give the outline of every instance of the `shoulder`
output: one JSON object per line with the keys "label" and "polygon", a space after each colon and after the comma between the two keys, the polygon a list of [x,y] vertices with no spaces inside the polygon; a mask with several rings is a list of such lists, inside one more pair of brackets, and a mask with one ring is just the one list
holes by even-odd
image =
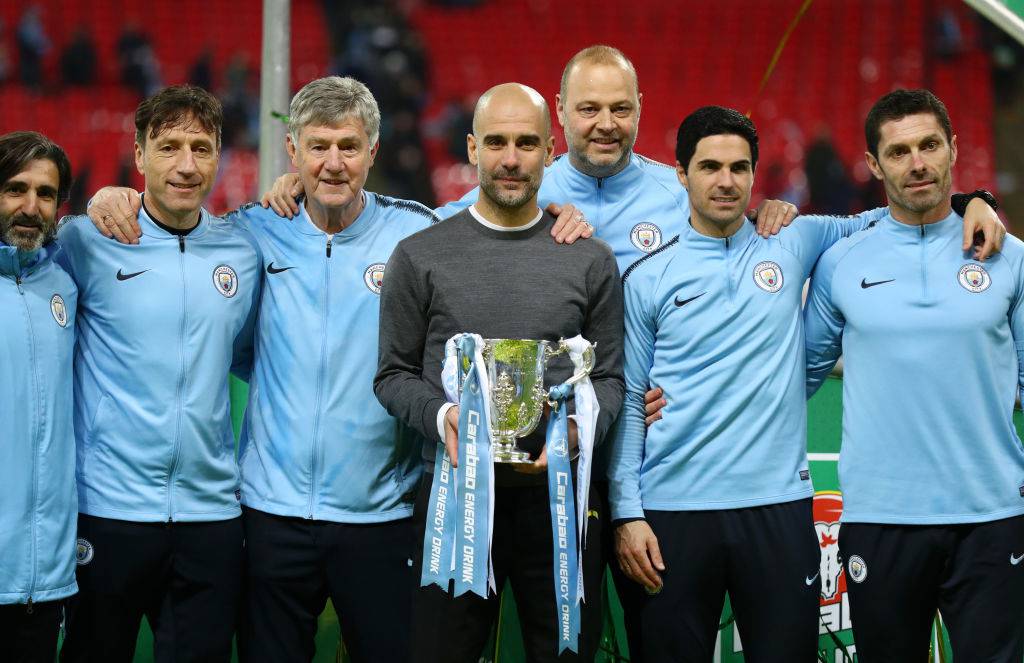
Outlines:
{"label": "shoulder", "polygon": [[644,280],[651,275],[660,275],[678,252],[680,243],[680,235],[676,235],[653,252],[643,256],[626,268],[622,275],[622,281],[624,285],[641,280]]}
{"label": "shoulder", "polygon": [[427,207],[415,201],[395,198],[367,191],[367,195],[374,196],[379,213],[391,220],[408,223],[424,228],[440,221],[440,217]]}
{"label": "shoulder", "polygon": [[815,274],[819,276],[826,274],[831,275],[848,257],[856,255],[865,249],[875,244],[878,236],[878,222],[872,222],[868,227],[838,241],[822,254],[815,269]]}
{"label": "shoulder", "polygon": [[58,225],[56,239],[65,253],[72,256],[90,246],[102,246],[102,242],[112,242],[116,244],[116,240],[103,236],[86,215],[63,216]]}
{"label": "shoulder", "polygon": [[396,251],[401,250],[410,255],[423,251],[429,253],[435,251],[438,243],[452,241],[453,237],[461,235],[466,232],[466,224],[470,222],[475,223],[467,208],[442,221],[430,224],[405,237],[397,244]]}

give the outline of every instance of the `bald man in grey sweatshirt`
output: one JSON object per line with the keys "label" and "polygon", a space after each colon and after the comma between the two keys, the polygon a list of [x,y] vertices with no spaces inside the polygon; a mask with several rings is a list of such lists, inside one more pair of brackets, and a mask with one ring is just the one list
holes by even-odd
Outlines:
{"label": "bald man in grey sweatshirt", "polygon": [[[472,207],[399,243],[387,265],[381,299],[379,368],[374,387],[379,400],[390,413],[415,428],[427,439],[424,456],[429,473],[445,443],[454,458],[459,409],[447,403],[440,379],[446,341],[457,332],[477,333],[485,338],[557,339],[581,335],[596,345],[596,363],[590,375],[600,408],[594,440],[599,442],[615,419],[623,399],[622,358],[623,327],[621,286],[613,251],[602,241],[593,239],[568,245],[551,242],[549,234],[554,218],[538,209],[536,196],[545,164],[550,162],[554,149],[547,106],[537,92],[514,83],[495,87],[481,98],[474,119],[474,131],[467,139],[471,163],[477,165],[481,183],[481,196]],[[593,660],[601,632],[600,582],[604,564],[599,545],[586,547],[583,576],[587,599],[583,608],[578,656],[567,651],[559,657],[556,605],[552,592],[552,542],[547,485],[542,458],[531,466],[496,466],[492,556],[497,589],[510,579],[516,598],[529,661]],[[412,659],[418,663],[477,661],[501,603],[498,596],[480,597],[470,592],[455,598],[434,585],[418,589],[414,605]],[[414,510],[419,529],[414,564],[419,568],[432,475],[426,475]],[[550,361],[544,386],[558,385],[572,374],[572,364],[564,355]],[[537,458],[543,445],[543,425],[519,444]],[[598,518],[589,518],[587,541],[599,541],[601,524]],[[590,513],[605,514],[591,490]]]}

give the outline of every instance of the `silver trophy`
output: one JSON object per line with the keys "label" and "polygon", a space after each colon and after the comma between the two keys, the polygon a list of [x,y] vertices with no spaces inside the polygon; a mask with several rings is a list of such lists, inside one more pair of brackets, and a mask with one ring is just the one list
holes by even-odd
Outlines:
{"label": "silver trophy", "polygon": [[[554,343],[543,340],[515,339],[485,339],[482,355],[488,371],[490,390],[487,396],[489,410],[492,457],[495,463],[531,463],[530,454],[516,446],[517,439],[527,436],[535,430],[543,415],[543,408],[548,393],[544,386],[544,377],[547,361],[551,358],[569,351],[564,339]],[[594,345],[590,344],[584,354],[584,366],[565,383],[572,385],[589,375],[594,366]],[[470,367],[471,358],[460,353],[458,357],[459,371],[459,393]]]}

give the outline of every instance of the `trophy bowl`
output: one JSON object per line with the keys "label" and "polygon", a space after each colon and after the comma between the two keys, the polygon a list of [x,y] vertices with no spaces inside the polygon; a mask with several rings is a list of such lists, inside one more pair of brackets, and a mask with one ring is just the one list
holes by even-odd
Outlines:
{"label": "trophy bowl", "polygon": [[[491,445],[493,461],[497,463],[531,463],[530,454],[517,446],[517,440],[527,436],[536,429],[543,415],[543,406],[547,399],[547,390],[544,386],[544,374],[549,358],[568,352],[568,348],[563,340],[556,343],[544,340],[516,339],[485,339],[482,355],[487,368],[490,386],[489,405]],[[587,353],[584,369],[573,376],[567,383],[572,384],[588,375],[593,366],[593,347]],[[461,395],[462,385],[471,363],[470,358],[459,353],[459,390]]]}

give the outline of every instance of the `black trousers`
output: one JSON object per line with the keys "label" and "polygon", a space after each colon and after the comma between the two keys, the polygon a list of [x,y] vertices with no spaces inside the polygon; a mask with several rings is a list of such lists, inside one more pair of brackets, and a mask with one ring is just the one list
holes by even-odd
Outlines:
{"label": "black trousers", "polygon": [[843,523],[839,532],[839,547],[844,563],[858,660],[862,663],[914,663],[927,661],[932,622],[939,609],[949,633],[955,661],[983,661],[987,663],[1021,663],[1024,651],[1024,515],[985,523],[953,525],[919,526]]}
{"label": "black trousers", "polygon": [[0,661],[7,663],[53,663],[55,658],[58,635],[62,614],[63,600],[32,603],[31,607],[24,604],[0,605]]}
{"label": "black trousers", "polygon": [[644,597],[640,617],[645,663],[709,663],[712,659],[725,596],[728,592],[742,642],[745,662],[752,663],[809,663],[817,660],[820,582],[820,549],[813,525],[811,498],[787,503],[740,509],[678,512],[646,511],[646,517],[658,540],[665,566],[662,592]]}
{"label": "black trousers", "polygon": [[317,619],[330,597],[338,617],[342,638],[352,662],[359,663],[406,662],[409,657],[410,613],[416,577],[412,568],[413,518],[373,524],[348,524],[279,516],[244,508],[248,570],[246,601],[239,658],[246,663],[307,663],[314,658]]}
{"label": "black trousers", "polygon": [[243,569],[243,531],[240,517],[224,521],[188,523],[140,523],[78,515],[78,537],[86,541],[91,549],[82,556],[76,573],[80,592],[68,602],[67,635],[61,654],[62,662],[129,663],[133,660],[142,615],[147,617],[154,633],[154,660],[159,663],[230,661],[240,603]]}
{"label": "black trousers", "polygon": [[[588,531],[583,573],[586,601],[581,607],[581,630],[577,655],[567,650],[558,657],[559,638],[552,575],[552,541],[547,484],[537,486],[497,487],[495,493],[492,556],[496,585],[500,590],[508,580],[515,596],[518,615],[523,634],[526,660],[535,663],[554,661],[592,661],[598,649],[602,626],[602,581],[605,562],[600,545],[602,523],[598,517],[588,517]],[[492,595],[485,599],[470,593],[455,597],[435,586],[418,588],[414,604],[413,627],[413,662],[418,663],[477,663],[498,614],[501,596]],[[415,515],[418,545],[414,565],[418,579],[422,561],[422,546],[432,475],[426,474],[417,499]],[[595,491],[591,489],[589,509],[592,514],[603,514],[604,510]]]}

